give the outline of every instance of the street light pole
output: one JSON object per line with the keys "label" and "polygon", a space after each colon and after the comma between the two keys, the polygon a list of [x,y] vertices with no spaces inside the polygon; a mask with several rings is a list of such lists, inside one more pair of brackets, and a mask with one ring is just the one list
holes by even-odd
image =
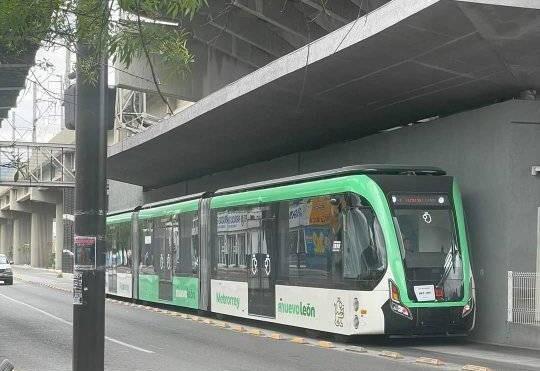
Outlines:
{"label": "street light pole", "polygon": [[[99,38],[89,36],[88,40],[78,40],[77,69],[76,126],[76,177],[75,200],[74,276],[73,299],[73,371],[104,371],[105,292],[105,238],[106,192],[107,118],[106,114],[107,86],[107,56],[105,50],[97,50],[97,45],[90,45]],[[78,6],[81,14],[88,14],[88,8],[95,5],[97,14],[104,14],[107,4],[107,0],[80,0]],[[97,80],[88,78],[88,69],[80,70],[84,62],[87,66],[89,59],[98,71]],[[77,27],[81,27],[81,18]]]}

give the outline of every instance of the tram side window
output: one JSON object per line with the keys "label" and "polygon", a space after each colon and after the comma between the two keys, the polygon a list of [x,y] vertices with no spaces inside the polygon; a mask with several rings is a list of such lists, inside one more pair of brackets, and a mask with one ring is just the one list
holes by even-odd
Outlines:
{"label": "tram side window", "polygon": [[131,229],[131,224],[129,223],[120,223],[108,225],[106,234],[106,266],[110,268],[116,268],[123,267],[126,269],[130,269],[132,265]]}
{"label": "tram side window", "polygon": [[382,231],[372,208],[366,200],[352,193],[346,193],[293,200],[289,202],[288,239],[288,271],[281,268],[280,279],[288,278],[289,284],[337,287],[358,286],[355,282],[365,280],[372,280],[380,278],[386,268],[386,253]]}
{"label": "tram side window", "polygon": [[214,219],[212,237],[213,250],[215,265],[215,277],[219,279],[239,281],[246,281],[247,277],[247,266],[250,255],[250,252],[261,251],[267,248],[265,244],[270,242],[270,235],[263,231],[263,226],[268,226],[270,222],[266,219],[271,219],[270,206],[248,206],[246,207],[238,207],[216,210],[212,211],[212,218]]}
{"label": "tram side window", "polygon": [[381,278],[385,271],[387,262],[386,255],[386,248],[382,229],[378,220],[372,208],[366,200],[352,194],[351,201],[344,213],[344,222],[343,277],[346,280],[377,280]]}
{"label": "tram side window", "polygon": [[[288,238],[288,279],[291,284],[308,285],[326,285],[332,283],[335,277],[339,278],[341,274],[341,248],[342,220],[339,210],[339,200],[332,196],[320,196],[289,201]],[[285,278],[285,272],[280,272],[281,278]]]}
{"label": "tram side window", "polygon": [[178,214],[178,228],[175,229],[175,248],[174,252],[175,260],[175,267],[174,274],[177,276],[189,276],[198,274],[199,259],[198,236],[198,218],[196,212],[190,212],[188,213]]}

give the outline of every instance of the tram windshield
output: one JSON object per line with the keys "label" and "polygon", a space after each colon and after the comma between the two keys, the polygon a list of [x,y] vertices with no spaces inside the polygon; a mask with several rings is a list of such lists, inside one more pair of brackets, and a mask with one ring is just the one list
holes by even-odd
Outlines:
{"label": "tram windshield", "polygon": [[452,211],[449,206],[435,207],[431,205],[416,205],[404,207],[396,207],[394,211],[394,220],[400,243],[400,248],[406,275],[409,296],[412,300],[421,301],[453,301],[460,300],[463,296],[463,269],[461,253],[456,236],[456,231]]}

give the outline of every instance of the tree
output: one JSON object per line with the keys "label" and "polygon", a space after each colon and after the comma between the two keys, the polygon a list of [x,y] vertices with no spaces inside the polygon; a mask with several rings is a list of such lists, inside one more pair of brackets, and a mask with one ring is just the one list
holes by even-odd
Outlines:
{"label": "tree", "polygon": [[[79,60],[78,68],[89,81],[96,81],[101,61],[97,51],[104,49],[114,62],[119,62],[127,68],[135,58],[145,58],[149,64],[158,93],[161,94],[151,59],[151,55],[159,55],[160,59],[175,67],[176,73],[183,74],[189,71],[190,65],[195,60],[187,45],[189,34],[181,25],[175,27],[159,24],[157,20],[165,18],[171,19],[184,18],[191,19],[201,8],[207,4],[207,0],[28,0],[2,0],[0,4],[0,55],[10,55],[12,60],[22,59],[25,55],[41,46],[63,46],[78,54],[77,40],[86,40],[101,47],[95,49],[96,52]],[[104,1],[108,3],[108,8],[104,10],[102,6]],[[118,17],[121,12],[124,16]]]}

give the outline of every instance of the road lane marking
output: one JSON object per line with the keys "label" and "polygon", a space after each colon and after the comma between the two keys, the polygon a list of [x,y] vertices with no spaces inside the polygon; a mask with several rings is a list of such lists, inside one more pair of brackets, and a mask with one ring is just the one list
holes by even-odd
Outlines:
{"label": "road lane marking", "polygon": [[129,344],[116,339],[105,336],[105,340],[106,339],[114,343],[142,352],[150,354],[152,354],[156,352],[152,351]]}
{"label": "road lane marking", "polygon": [[[13,298],[7,296],[1,293],[0,296],[6,299],[18,304],[29,308],[51,318],[68,325],[73,326],[72,322],[66,320],[36,307]],[[152,354],[156,352],[135,346],[107,336],[105,336],[105,339],[111,342],[145,353]]]}
{"label": "road lane marking", "polygon": [[0,296],[6,299],[16,303],[27,307],[31,309],[56,320],[65,324],[72,326],[72,322],[63,319],[40,309],[31,305],[18,300],[14,299],[3,294],[0,294]]}

